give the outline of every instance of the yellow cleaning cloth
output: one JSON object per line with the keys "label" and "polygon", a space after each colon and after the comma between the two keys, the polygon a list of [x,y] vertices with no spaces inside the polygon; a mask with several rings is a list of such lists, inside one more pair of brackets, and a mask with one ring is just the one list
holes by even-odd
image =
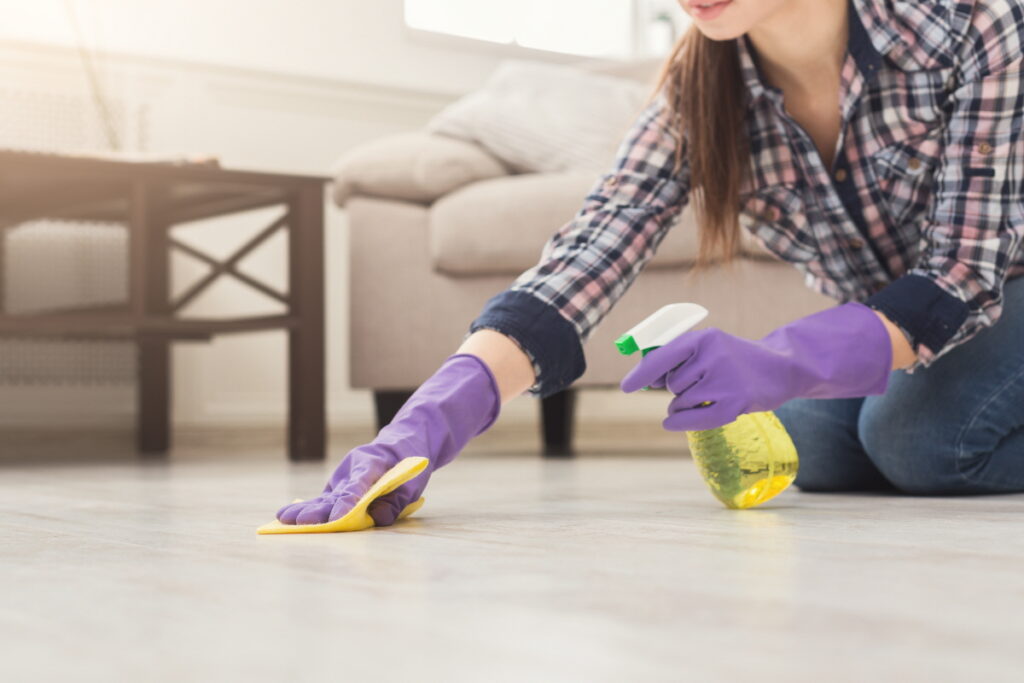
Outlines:
{"label": "yellow cleaning cloth", "polygon": [[[375,526],[374,520],[367,512],[368,506],[376,499],[393,491],[422,472],[428,466],[428,459],[421,457],[410,457],[404,459],[384,473],[348,513],[339,519],[326,523],[301,525],[297,524],[287,525],[275,520],[258,528],[256,533],[261,534],[329,533],[336,532],[359,531]],[[397,519],[404,519],[420,508],[424,502],[424,497],[406,506]]]}

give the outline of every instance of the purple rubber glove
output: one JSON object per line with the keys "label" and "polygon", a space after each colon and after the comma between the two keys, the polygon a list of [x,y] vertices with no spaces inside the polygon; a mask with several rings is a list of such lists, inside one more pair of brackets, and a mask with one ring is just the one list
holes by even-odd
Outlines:
{"label": "purple rubber glove", "polygon": [[458,354],[450,357],[434,375],[421,385],[372,443],[357,447],[347,454],[330,478],[322,494],[316,498],[284,506],[276,515],[283,524],[316,524],[335,520],[345,515],[384,473],[404,458],[418,456],[425,457],[431,462],[422,473],[392,492],[375,500],[367,509],[377,526],[390,526],[406,506],[419,499],[433,470],[451,462],[471,438],[490,428],[500,412],[500,396],[496,381],[489,368],[477,356]]}
{"label": "purple rubber glove", "polygon": [[792,398],[851,398],[885,393],[892,363],[892,348],[887,329],[871,308],[859,303],[848,303],[803,318],[777,329],[758,341],[742,339],[713,328],[685,333],[662,347],[647,354],[621,382],[622,391],[632,392],[647,386],[657,388],[666,387],[676,396],[670,403],[663,425],[669,431],[684,431],[711,429],[733,422],[740,414],[775,409]]}

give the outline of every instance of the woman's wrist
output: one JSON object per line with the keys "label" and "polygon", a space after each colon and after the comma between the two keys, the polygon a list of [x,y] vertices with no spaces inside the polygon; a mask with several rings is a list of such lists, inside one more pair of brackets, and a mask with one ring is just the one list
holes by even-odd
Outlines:
{"label": "woman's wrist", "polygon": [[896,324],[891,321],[882,313],[873,309],[873,311],[881,321],[885,327],[889,335],[892,349],[892,370],[901,369],[908,367],[916,362],[917,356],[906,335]]}
{"label": "woman's wrist", "polygon": [[497,384],[503,404],[526,391],[536,382],[533,365],[528,355],[521,349],[517,343],[505,335],[490,329],[481,329],[469,336],[458,349],[457,353],[473,355],[480,359],[490,370]]}

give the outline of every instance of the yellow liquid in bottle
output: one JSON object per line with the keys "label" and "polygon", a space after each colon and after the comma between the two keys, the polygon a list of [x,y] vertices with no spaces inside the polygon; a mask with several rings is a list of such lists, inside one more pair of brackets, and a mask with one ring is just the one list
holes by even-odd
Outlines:
{"label": "yellow liquid in bottle", "polygon": [[686,433],[691,453],[702,476],[714,495],[729,508],[738,509],[750,508],[770,500],[788,487],[796,477],[798,466],[797,450],[784,427],[772,411],[740,415],[736,421],[718,428]]}

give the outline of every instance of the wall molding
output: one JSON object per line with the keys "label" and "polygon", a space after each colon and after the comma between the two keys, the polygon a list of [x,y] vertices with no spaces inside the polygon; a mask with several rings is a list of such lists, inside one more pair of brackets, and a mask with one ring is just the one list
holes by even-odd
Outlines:
{"label": "wall molding", "polygon": [[[94,56],[99,69],[103,72],[110,68],[129,69],[153,73],[189,74],[206,78],[218,78],[230,81],[247,81],[254,85],[261,84],[265,87],[288,87],[297,91],[315,91],[330,94],[344,101],[387,104],[415,108],[438,108],[461,96],[462,92],[420,89],[347,79],[333,79],[288,72],[256,69],[195,61],[112,52],[97,52]],[[0,67],[5,71],[14,68],[78,69],[81,75],[81,57],[76,49],[68,46],[0,39]],[[166,84],[166,80],[158,79],[154,85]]]}

